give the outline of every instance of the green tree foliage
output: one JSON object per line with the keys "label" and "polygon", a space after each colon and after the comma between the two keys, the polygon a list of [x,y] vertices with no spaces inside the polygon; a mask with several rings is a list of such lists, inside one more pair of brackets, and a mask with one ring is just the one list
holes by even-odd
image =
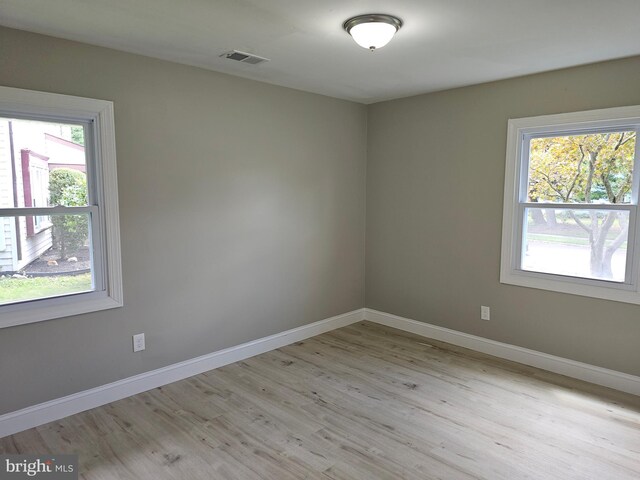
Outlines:
{"label": "green tree foliage", "polygon": [[[87,205],[87,183],[85,174],[76,170],[66,169],[56,169],[51,172],[49,180],[50,203],[54,206],[82,206]],[[74,254],[80,247],[84,245],[88,237],[88,220],[86,215],[52,215],[54,245],[60,249],[61,258],[66,259]]]}
{"label": "green tree foliage", "polygon": [[[632,180],[632,172],[635,153],[636,132],[601,133],[532,139],[530,147],[529,185],[529,202],[576,203],[609,203],[614,204],[629,203]],[[611,259],[616,250],[626,241],[627,231],[627,219],[617,211],[598,212],[590,209],[588,215],[578,215],[575,210],[568,210],[569,214],[575,223],[587,233],[591,250],[590,273],[601,278],[612,278]],[[538,216],[537,222],[548,222],[549,218],[545,219]],[[618,230],[616,237],[610,234]],[[547,217],[551,210],[547,208]],[[613,227],[617,224],[617,230]]]}
{"label": "green tree foliage", "polygon": [[83,145],[84,145],[84,127],[80,126],[72,126],[71,129],[71,133],[72,141],[78,144]]}

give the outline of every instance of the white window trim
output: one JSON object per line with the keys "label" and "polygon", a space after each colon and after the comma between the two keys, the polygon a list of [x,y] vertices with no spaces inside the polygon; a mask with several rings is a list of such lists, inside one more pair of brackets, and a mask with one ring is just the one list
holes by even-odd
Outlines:
{"label": "white window trim", "polygon": [[[637,218],[638,204],[630,206],[629,240],[627,268],[632,268],[628,283],[617,283],[558,275],[524,271],[517,269],[518,242],[520,237],[519,226],[520,205],[522,201],[519,197],[523,175],[523,163],[522,140],[525,135],[550,133],[564,131],[603,128],[603,121],[610,127],[640,124],[640,106],[630,106],[515,119],[510,119],[508,123],[503,215],[500,279],[501,283],[628,303],[640,304],[640,267],[638,260],[640,252],[640,222]],[[637,200],[640,165],[634,162],[633,182],[634,202]],[[603,205],[590,203],[589,208],[598,209]],[[636,151],[636,160],[640,162],[640,152]]]}
{"label": "white window trim", "polygon": [[[108,101],[4,87],[0,86],[0,113],[5,116],[13,114],[30,115],[43,119],[91,122],[94,126],[97,171],[95,177],[101,185],[101,210],[104,218],[98,219],[104,228],[101,237],[96,241],[103,254],[104,272],[95,272],[104,278],[102,290],[98,291],[37,300],[7,305],[0,307],[0,328],[25,324],[119,307],[123,306],[123,298],[118,199],[114,118],[113,103]],[[67,207],[65,211],[70,212],[74,207]]]}

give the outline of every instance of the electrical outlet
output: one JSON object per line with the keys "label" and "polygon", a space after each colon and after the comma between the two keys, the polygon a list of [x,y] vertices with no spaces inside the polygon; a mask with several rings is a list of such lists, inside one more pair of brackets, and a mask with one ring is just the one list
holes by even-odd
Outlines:
{"label": "electrical outlet", "polygon": [[481,320],[484,320],[489,321],[490,319],[490,307],[486,306],[481,306]]}
{"label": "electrical outlet", "polygon": [[145,350],[145,335],[146,334],[143,333],[139,334],[133,335],[133,351],[136,352]]}

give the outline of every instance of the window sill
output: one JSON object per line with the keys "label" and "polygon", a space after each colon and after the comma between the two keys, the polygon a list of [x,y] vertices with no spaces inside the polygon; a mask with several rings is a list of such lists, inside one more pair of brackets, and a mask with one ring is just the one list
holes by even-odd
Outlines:
{"label": "window sill", "polygon": [[626,284],[604,282],[600,282],[596,280],[582,279],[567,277],[565,281],[563,276],[513,270],[502,270],[500,277],[500,283],[551,291],[558,293],[564,293],[588,297],[635,304],[640,304],[640,294],[635,286]]}
{"label": "window sill", "polygon": [[0,307],[0,329],[3,328],[76,315],[97,311],[122,307],[124,303],[102,292],[90,292],[78,294],[8,305]]}

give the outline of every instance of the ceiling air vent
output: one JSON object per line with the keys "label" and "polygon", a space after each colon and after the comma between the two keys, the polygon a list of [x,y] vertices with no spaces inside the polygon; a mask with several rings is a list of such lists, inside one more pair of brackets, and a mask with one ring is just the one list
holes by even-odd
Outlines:
{"label": "ceiling air vent", "polygon": [[265,62],[269,61],[269,59],[251,54],[234,50],[220,55],[220,57],[229,59],[245,63],[254,65]]}

